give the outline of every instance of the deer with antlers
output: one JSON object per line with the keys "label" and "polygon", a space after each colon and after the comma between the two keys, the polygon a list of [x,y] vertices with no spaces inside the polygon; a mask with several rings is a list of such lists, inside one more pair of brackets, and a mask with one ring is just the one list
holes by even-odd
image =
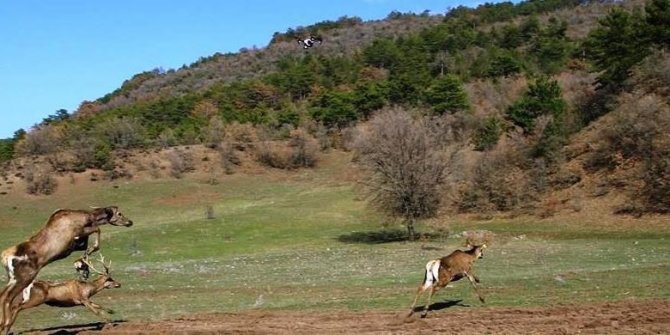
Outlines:
{"label": "deer with antlers", "polygon": [[[73,252],[79,250],[85,250],[83,259],[100,248],[100,226],[107,224],[127,227],[132,226],[133,222],[121,214],[117,206],[102,208],[95,208],[89,211],[81,210],[60,209],[52,214],[43,228],[26,241],[3,251],[0,260],[8,275],[8,283],[0,294],[0,305],[2,309],[5,328],[14,313],[15,307],[14,302],[21,294],[34,280],[41,269],[50,263],[67,257]],[[95,233],[95,240],[93,247],[88,247],[88,237]]]}
{"label": "deer with antlers", "polygon": [[35,281],[23,290],[22,294],[22,298],[14,302],[13,314],[0,325],[0,331],[4,329],[8,334],[11,327],[14,323],[20,311],[39,306],[43,304],[56,307],[65,307],[84,306],[98,316],[102,316],[102,310],[112,315],[114,312],[110,309],[106,309],[90,300],[94,295],[105,289],[118,288],[122,285],[111,277],[110,271],[111,267],[111,261],[106,265],[104,257],[100,254],[100,260],[105,272],[98,270],[89,263],[87,258],[80,260],[85,263],[90,270],[98,274],[97,278],[91,281],[71,280],[63,282],[57,283],[39,280]]}
{"label": "deer with antlers", "polygon": [[439,259],[432,260],[427,263],[425,268],[424,279],[421,285],[419,286],[408,317],[413,315],[415,306],[419,298],[426,290],[430,289],[427,302],[421,317],[427,316],[432,297],[439,289],[444,288],[447,284],[461,279],[465,277],[469,280],[480,301],[484,303],[485,301],[478,289],[476,283],[480,282],[473,270],[474,261],[483,257],[483,250],[487,247],[486,244],[478,245],[473,245],[468,241],[466,245],[469,249],[465,251],[460,250],[456,250],[447,256]]}

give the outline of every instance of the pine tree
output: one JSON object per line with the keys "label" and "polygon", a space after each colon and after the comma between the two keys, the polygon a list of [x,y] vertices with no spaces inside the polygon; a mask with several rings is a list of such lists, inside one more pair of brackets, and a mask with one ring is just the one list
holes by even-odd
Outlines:
{"label": "pine tree", "polygon": [[599,26],[590,33],[586,42],[587,56],[591,61],[596,72],[600,72],[597,79],[599,88],[609,87],[614,88],[620,87],[630,74],[630,69],[637,64],[649,54],[649,48],[648,39],[644,37],[644,30],[642,16],[638,12],[631,14],[619,8],[615,8],[604,18],[599,21]]}
{"label": "pine tree", "polygon": [[431,104],[434,111],[439,114],[443,114],[448,112],[452,112],[469,109],[469,104],[468,97],[459,78],[453,75],[445,75],[435,80],[428,90],[426,99],[429,104]]}

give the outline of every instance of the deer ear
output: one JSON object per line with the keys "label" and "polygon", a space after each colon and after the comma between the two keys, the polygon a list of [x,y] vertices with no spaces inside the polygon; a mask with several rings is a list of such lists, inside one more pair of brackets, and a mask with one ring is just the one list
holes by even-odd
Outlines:
{"label": "deer ear", "polygon": [[93,210],[92,215],[93,221],[97,223],[107,222],[113,218],[116,212],[116,210],[112,207],[107,207],[105,208],[97,208]]}
{"label": "deer ear", "polygon": [[116,207],[106,207],[104,210],[105,213],[107,217],[107,220],[111,220],[116,214],[118,210]]}

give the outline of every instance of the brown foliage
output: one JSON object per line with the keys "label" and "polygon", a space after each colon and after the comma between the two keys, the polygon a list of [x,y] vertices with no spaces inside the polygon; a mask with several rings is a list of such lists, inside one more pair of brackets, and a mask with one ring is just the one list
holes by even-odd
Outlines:
{"label": "brown foliage", "polygon": [[317,161],[318,145],[315,139],[302,129],[292,130],[288,142],[266,141],[260,142],[256,149],[256,160],[262,164],[270,167],[282,169],[293,169],[303,167],[313,167]]}
{"label": "brown foliage", "polygon": [[53,175],[53,171],[45,167],[33,165],[29,165],[25,170],[25,180],[27,193],[31,194],[40,195],[38,194],[47,195],[52,194],[56,189],[58,184]]}
{"label": "brown foliage", "polygon": [[436,214],[441,202],[441,190],[447,165],[446,160],[442,157],[439,144],[428,119],[422,118],[415,120],[402,108],[392,108],[379,113],[370,122],[368,132],[359,143],[360,161],[370,173],[370,177],[366,183],[373,204],[382,210],[394,216],[402,217],[407,220],[410,239],[413,239],[413,220],[430,217]]}

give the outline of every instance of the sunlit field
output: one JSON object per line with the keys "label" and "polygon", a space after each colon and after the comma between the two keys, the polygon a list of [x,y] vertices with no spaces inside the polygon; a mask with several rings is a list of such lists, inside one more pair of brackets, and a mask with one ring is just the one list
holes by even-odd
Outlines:
{"label": "sunlit field", "polygon": [[[214,186],[193,175],[179,180],[168,179],[94,184],[79,192],[60,192],[53,196],[36,198],[5,196],[0,204],[0,245],[5,248],[26,238],[43,224],[51,212],[60,207],[83,208],[90,206],[118,205],[136,224],[129,228],[105,226],[103,230],[102,253],[112,261],[112,276],[122,284],[121,288],[102,292],[92,300],[117,312],[110,317],[115,320],[161,319],[206,312],[235,312],[251,310],[408,310],[426,261],[449,253],[464,242],[459,233],[466,230],[490,230],[497,238],[475,267],[482,283],[488,306],[535,306],[670,297],[669,231],[647,228],[616,229],[583,226],[578,222],[515,220],[495,220],[484,222],[449,222],[450,238],[443,239],[385,242],[384,236],[393,236],[401,226],[382,227],[383,218],[372,211],[360,197],[354,183],[341,180],[341,169],[346,168],[346,157],[331,157],[327,164],[316,169],[279,174],[241,175],[226,176]],[[99,321],[97,317],[82,307],[64,309],[41,307],[22,312],[14,330],[22,330]],[[467,282],[457,282],[439,293],[433,301],[462,300],[460,304],[474,308],[481,306]],[[63,280],[75,277],[71,257],[44,268],[39,278],[49,280]],[[362,232],[380,239],[355,239]],[[427,227],[419,225],[419,231],[428,231]]]}

